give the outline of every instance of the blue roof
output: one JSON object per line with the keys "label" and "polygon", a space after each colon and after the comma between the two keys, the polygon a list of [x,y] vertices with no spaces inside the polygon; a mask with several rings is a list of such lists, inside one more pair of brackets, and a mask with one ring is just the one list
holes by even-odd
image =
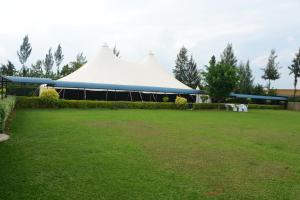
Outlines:
{"label": "blue roof", "polygon": [[154,92],[168,93],[183,94],[198,94],[203,92],[199,90],[189,89],[184,89],[170,88],[160,87],[138,86],[127,85],[107,84],[95,83],[75,82],[71,82],[54,80],[47,78],[22,77],[12,76],[2,76],[3,78],[12,82],[20,83],[41,84],[45,84],[60,88],[64,88],[85,89],[95,89],[114,90],[133,91]]}
{"label": "blue roof", "polygon": [[288,97],[280,96],[272,96],[256,95],[240,94],[231,93],[230,95],[231,97],[242,98],[260,99],[265,100],[274,100],[285,101],[289,98]]}
{"label": "blue roof", "polygon": [[52,85],[54,84],[54,80],[47,78],[43,78],[27,77],[10,76],[0,76],[7,80],[13,82],[18,83],[22,83],[39,84],[47,84]]}
{"label": "blue roof", "polygon": [[98,89],[113,90],[134,91],[155,92],[169,93],[184,94],[197,94],[202,92],[200,90],[188,89],[167,88],[161,87],[140,86],[125,85],[109,84],[93,83],[75,82],[59,81],[55,81],[54,85],[55,87],[68,88],[73,88],[94,89]]}

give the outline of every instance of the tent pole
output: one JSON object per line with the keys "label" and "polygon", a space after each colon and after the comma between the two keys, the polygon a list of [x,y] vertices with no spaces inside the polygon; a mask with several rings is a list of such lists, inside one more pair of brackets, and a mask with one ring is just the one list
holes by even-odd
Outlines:
{"label": "tent pole", "polygon": [[7,79],[5,82],[5,97],[7,97]]}
{"label": "tent pole", "polygon": [[63,98],[64,100],[65,93],[65,89],[63,89]]}
{"label": "tent pole", "polygon": [[130,95],[131,101],[134,101],[132,99],[131,90],[129,93]]}
{"label": "tent pole", "polygon": [[155,101],[156,103],[157,101],[155,97],[155,94],[153,92],[153,97]]}
{"label": "tent pole", "polygon": [[140,97],[142,102],[143,102],[143,99],[141,93],[139,92]]}
{"label": "tent pole", "polygon": [[1,77],[1,99],[3,99],[3,77]]}
{"label": "tent pole", "polygon": [[86,90],[84,88],[84,100],[86,100]]}
{"label": "tent pole", "polygon": [[107,100],[108,95],[108,91],[107,89],[106,96],[106,102]]}

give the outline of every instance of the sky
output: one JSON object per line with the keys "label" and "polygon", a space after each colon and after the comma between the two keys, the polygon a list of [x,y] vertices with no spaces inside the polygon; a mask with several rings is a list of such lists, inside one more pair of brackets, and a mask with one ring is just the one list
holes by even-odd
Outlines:
{"label": "sky", "polygon": [[23,38],[27,33],[33,49],[28,64],[44,58],[47,51],[51,46],[54,50],[61,43],[65,57],[63,65],[74,59],[78,53],[83,52],[88,61],[94,54],[96,50],[106,43],[111,47],[116,45],[123,59],[132,60],[141,60],[151,50],[155,55],[159,62],[171,72],[175,62],[176,56],[180,49],[184,45],[197,62],[198,68],[203,70],[212,55],[219,57],[228,43],[232,43],[234,50],[239,62],[244,62],[249,59],[255,79],[255,83],[266,84],[261,78],[262,74],[261,68],[265,67],[271,49],[275,49],[278,55],[278,61],[281,67],[280,72],[281,78],[271,84],[276,88],[292,88],[293,81],[287,68],[300,47],[300,0],[228,0],[224,1],[218,0],[143,0],[109,0],[105,1],[97,0],[0,0],[0,63],[6,63],[9,59],[20,69],[17,53]]}

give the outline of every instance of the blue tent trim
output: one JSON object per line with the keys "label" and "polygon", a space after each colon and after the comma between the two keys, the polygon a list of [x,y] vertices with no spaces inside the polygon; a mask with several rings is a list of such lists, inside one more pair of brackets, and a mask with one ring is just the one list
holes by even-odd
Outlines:
{"label": "blue tent trim", "polygon": [[173,93],[178,94],[199,94],[203,93],[203,92],[199,90],[189,89],[184,89],[170,88],[160,87],[138,86],[126,85],[108,84],[94,83],[76,82],[58,81],[47,78],[22,77],[12,76],[3,76],[1,77],[5,79],[12,82],[19,83],[40,84],[47,84],[47,85],[59,88],[86,89],[84,90],[93,89],[114,90],[128,91],[147,92]]}
{"label": "blue tent trim", "polygon": [[3,78],[11,82],[17,83],[21,83],[38,84],[46,84],[53,85],[54,83],[55,82],[51,79],[47,78],[43,78],[27,77],[10,76],[0,76]]}
{"label": "blue tent trim", "polygon": [[243,98],[248,99],[246,98],[254,99],[269,100],[287,101],[288,99],[288,97],[282,96],[272,96],[256,95],[240,94],[231,93],[230,96],[233,97],[239,98]]}

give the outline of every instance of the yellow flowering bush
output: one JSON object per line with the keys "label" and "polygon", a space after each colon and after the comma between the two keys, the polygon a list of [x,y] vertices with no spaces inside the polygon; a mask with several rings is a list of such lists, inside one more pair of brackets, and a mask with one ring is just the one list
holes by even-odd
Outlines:
{"label": "yellow flowering bush", "polygon": [[187,103],[187,99],[183,97],[177,96],[175,100],[175,104],[182,105],[186,105]]}

